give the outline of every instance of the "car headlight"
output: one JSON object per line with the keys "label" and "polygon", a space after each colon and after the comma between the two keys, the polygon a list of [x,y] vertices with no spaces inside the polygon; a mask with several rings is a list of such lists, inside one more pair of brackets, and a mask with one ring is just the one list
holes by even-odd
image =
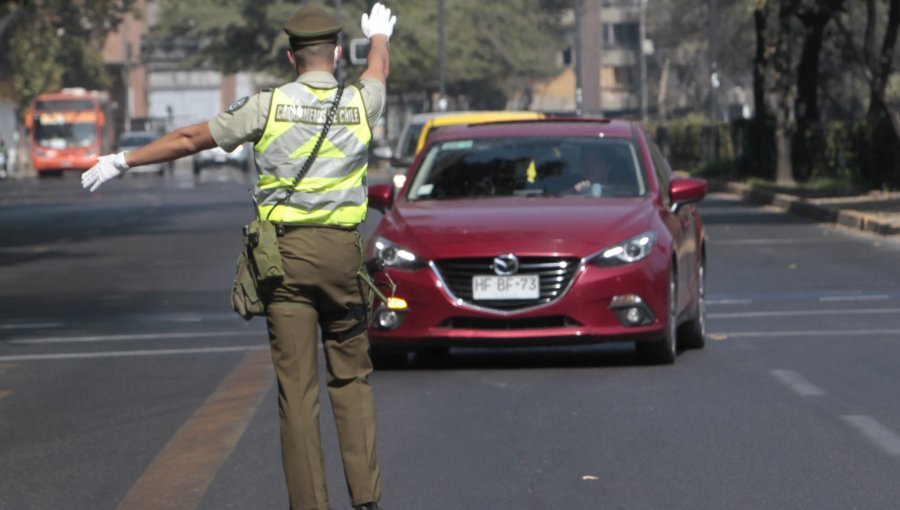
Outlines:
{"label": "car headlight", "polygon": [[636,262],[641,260],[648,256],[655,244],[657,235],[653,231],[648,231],[633,237],[627,240],[607,248],[589,257],[588,263],[600,267],[613,267]]}
{"label": "car headlight", "polygon": [[374,248],[374,255],[382,259],[386,267],[411,270],[420,268],[425,266],[425,262],[419,258],[411,251],[398,245],[387,239],[379,236],[375,241]]}

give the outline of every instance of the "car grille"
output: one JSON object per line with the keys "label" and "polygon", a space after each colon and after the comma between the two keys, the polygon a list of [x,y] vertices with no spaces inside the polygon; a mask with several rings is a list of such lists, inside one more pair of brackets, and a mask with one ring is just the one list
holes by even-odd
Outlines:
{"label": "car grille", "polygon": [[434,262],[439,274],[453,294],[470,305],[502,311],[513,311],[537,306],[551,302],[560,296],[570,283],[578,267],[580,261],[576,258],[546,257],[519,257],[519,274],[538,274],[540,282],[540,290],[538,299],[514,300],[483,300],[477,301],[473,300],[472,277],[476,275],[494,275],[493,258],[450,259],[438,260]]}

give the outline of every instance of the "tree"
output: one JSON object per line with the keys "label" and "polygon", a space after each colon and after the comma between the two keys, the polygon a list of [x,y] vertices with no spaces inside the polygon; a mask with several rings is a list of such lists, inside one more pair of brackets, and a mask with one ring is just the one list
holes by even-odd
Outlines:
{"label": "tree", "polygon": [[865,0],[866,20],[862,43],[850,25],[852,12],[839,12],[836,8],[833,12],[842,37],[854,64],[861,70],[869,86],[869,107],[866,115],[870,123],[889,122],[894,132],[897,142],[900,143],[900,111],[887,96],[887,85],[895,65],[895,51],[900,25],[900,0],[884,0],[888,4],[887,21],[883,28],[883,37],[880,45],[875,43],[880,23],[886,18],[879,16],[877,0]]}
{"label": "tree", "polygon": [[36,95],[66,86],[81,86],[87,88],[105,88],[110,83],[101,59],[102,46],[108,33],[115,29],[125,15],[131,11],[136,0],[6,0],[0,3],[0,19],[10,16],[15,18],[0,35],[0,80],[9,76],[21,116]]}
{"label": "tree", "polygon": [[[505,104],[505,96],[535,79],[548,76],[555,72],[555,58],[562,45],[559,32],[560,11],[567,2],[560,0],[509,0],[500,4],[475,0],[454,0],[447,3],[446,19],[447,49],[447,84],[449,93],[469,96],[471,104],[478,106],[496,106]],[[216,0],[198,0],[191,2],[162,0],[161,23],[152,34],[157,46],[175,37],[195,39],[200,42],[200,51],[185,61],[185,65],[204,65],[227,72],[242,70],[264,71],[287,78],[291,71],[280,52],[287,44],[280,26],[296,8],[296,3],[283,0],[236,0],[226,3]],[[392,39],[391,58],[391,93],[435,91],[438,87],[438,25],[436,4],[430,0],[410,0],[391,6],[399,20]],[[343,0],[342,7],[346,36],[362,37],[358,20],[367,7],[365,0]]]}

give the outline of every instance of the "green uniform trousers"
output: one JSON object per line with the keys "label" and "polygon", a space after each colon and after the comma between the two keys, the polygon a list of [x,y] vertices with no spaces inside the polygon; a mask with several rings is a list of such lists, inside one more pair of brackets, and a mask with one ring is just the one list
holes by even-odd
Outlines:
{"label": "green uniform trousers", "polygon": [[356,277],[362,261],[362,241],[359,232],[325,227],[289,227],[279,241],[285,273],[282,283],[274,289],[266,312],[271,352],[277,379],[283,466],[292,510],[327,510],[328,504],[319,426],[319,390],[317,332],[321,325],[327,371],[326,382],[337,430],[345,476],[353,506],[380,500],[380,475],[375,448],[375,413],[373,392],[367,377],[372,371],[366,327],[364,284]]}

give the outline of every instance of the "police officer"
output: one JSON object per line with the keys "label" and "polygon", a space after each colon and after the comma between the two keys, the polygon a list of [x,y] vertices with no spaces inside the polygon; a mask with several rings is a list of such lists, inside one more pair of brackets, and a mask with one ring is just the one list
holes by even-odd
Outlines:
{"label": "police officer", "polygon": [[320,440],[317,362],[317,331],[321,326],[327,369],[327,384],[337,429],[345,475],[354,509],[376,510],[381,496],[380,475],[375,449],[375,415],[373,393],[367,377],[372,371],[366,327],[366,305],[363,286],[356,274],[362,263],[362,239],[356,228],[366,215],[366,169],[371,130],[383,112],[389,63],[388,42],[397,19],[383,4],[377,4],[361,18],[362,31],[370,40],[368,64],[358,83],[344,88],[332,125],[312,166],[286,204],[283,199],[312,150],[337,95],[338,83],[333,74],[341,55],[339,20],[324,8],[310,4],[302,8],[283,26],[291,44],[287,57],[297,70],[297,80],[240,100],[212,120],[172,131],[154,142],[130,152],[104,156],[82,176],[83,186],[91,191],[134,166],[172,160],[217,146],[230,151],[246,141],[255,142],[255,156],[260,175],[254,191],[260,215],[280,224],[279,244],[286,276],[273,291],[266,312],[272,358],[277,378],[283,463],[292,510],[326,510],[328,505]]}

